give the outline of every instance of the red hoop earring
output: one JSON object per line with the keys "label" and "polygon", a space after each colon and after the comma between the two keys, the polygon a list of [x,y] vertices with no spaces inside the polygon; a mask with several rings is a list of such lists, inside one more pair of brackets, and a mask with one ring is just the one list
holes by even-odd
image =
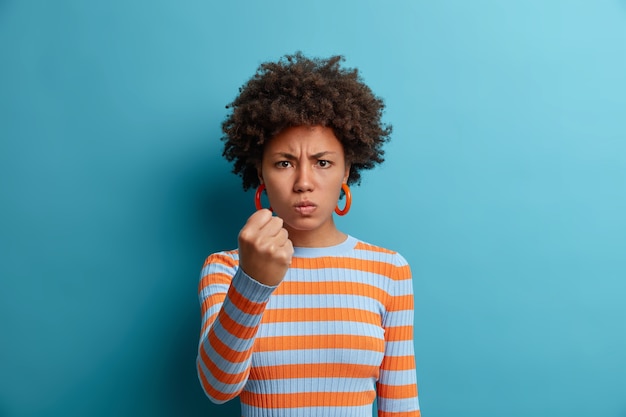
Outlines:
{"label": "red hoop earring", "polygon": [[342,210],[337,206],[335,209],[335,213],[336,213],[341,216],[343,216],[349,212],[351,205],[352,201],[351,192],[349,186],[345,183],[342,184],[342,189],[344,192],[346,199],[346,201],[344,209]]}
{"label": "red hoop earring", "polygon": [[[255,196],[255,206],[257,210],[261,210],[263,208],[261,202],[261,196],[262,192],[267,188],[264,184],[260,184],[256,191]],[[272,211],[271,205],[268,210]]]}

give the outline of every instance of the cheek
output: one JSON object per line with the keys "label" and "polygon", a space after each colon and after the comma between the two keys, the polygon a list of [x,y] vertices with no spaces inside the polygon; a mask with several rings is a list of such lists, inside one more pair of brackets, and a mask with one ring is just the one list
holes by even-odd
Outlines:
{"label": "cheek", "polygon": [[275,205],[279,205],[280,201],[285,200],[287,192],[285,190],[285,186],[275,181],[270,180],[268,182],[266,177],[266,193],[269,200]]}

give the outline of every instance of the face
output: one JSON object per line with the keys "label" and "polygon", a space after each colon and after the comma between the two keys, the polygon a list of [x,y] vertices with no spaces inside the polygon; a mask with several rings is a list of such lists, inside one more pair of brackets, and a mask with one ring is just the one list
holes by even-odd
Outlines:
{"label": "face", "polygon": [[350,166],[346,163],[343,147],[331,128],[318,126],[299,126],[285,129],[266,144],[259,172],[260,181],[265,184],[269,201],[275,214],[283,219],[291,237],[302,236],[302,234],[328,236],[336,232],[332,214],[338,202],[342,183],[347,182]]}

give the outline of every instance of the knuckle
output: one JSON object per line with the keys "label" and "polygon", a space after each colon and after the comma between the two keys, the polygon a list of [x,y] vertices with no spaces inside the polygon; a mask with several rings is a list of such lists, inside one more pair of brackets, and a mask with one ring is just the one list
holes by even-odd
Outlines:
{"label": "knuckle", "polygon": [[292,256],[292,251],[291,251],[287,248],[284,249],[286,250],[282,250],[280,254],[280,260],[285,263],[290,263]]}
{"label": "knuckle", "polygon": [[253,234],[251,233],[249,229],[244,227],[240,232],[238,237],[240,241],[242,241],[249,242],[252,238]]}

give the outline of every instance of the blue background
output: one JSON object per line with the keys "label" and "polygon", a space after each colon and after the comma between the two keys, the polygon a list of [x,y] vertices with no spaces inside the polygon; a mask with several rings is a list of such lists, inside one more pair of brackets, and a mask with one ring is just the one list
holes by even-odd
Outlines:
{"label": "blue background", "polygon": [[411,262],[415,278],[417,367],[423,416],[626,416],[626,0],[486,1],[242,1],[0,1],[0,6],[0,332],[0,416],[183,416],[238,415],[238,403],[213,406],[201,391],[194,371],[199,322],[196,288],[203,259],[211,252],[236,247],[236,233],[253,209],[252,193],[246,193],[221,157],[220,126],[227,105],[261,62],[300,50],[309,55],[343,54],[388,106],[384,119],[395,126],[385,165],[365,174],[362,186],[353,189],[353,211],[338,221],[344,232],[399,251]]}

